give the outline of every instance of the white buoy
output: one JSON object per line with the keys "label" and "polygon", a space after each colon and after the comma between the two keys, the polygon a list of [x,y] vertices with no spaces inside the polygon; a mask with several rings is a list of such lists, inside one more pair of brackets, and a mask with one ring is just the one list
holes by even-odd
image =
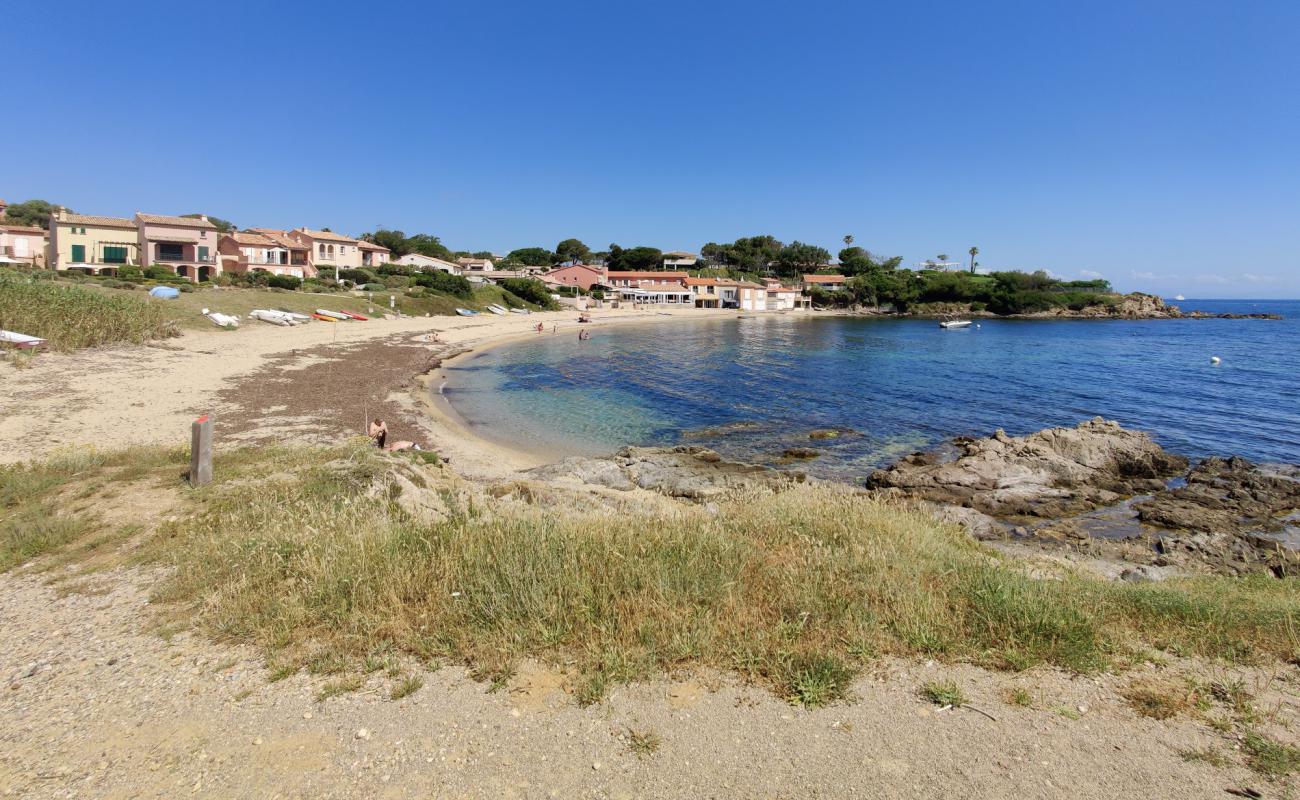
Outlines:
{"label": "white buoy", "polygon": [[1220,357],[1216,356],[1211,356],[1210,362],[1215,365],[1222,363]]}

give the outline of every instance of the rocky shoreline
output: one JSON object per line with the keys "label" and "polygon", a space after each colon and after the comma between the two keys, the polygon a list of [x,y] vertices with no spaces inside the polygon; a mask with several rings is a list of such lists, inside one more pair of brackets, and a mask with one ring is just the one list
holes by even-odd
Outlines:
{"label": "rocky shoreline", "polygon": [[[1157,579],[1174,574],[1268,574],[1279,577],[1300,575],[1300,465],[1257,465],[1240,458],[1207,458],[1193,465],[1183,456],[1167,453],[1146,433],[1125,429],[1117,422],[1096,418],[1070,428],[1053,428],[1015,438],[1000,430],[985,438],[958,437],[948,446],[910,455],[870,475],[861,490],[882,500],[915,506],[944,521],[962,524],[974,538],[1041,553],[1101,560],[1115,566],[1109,574],[1131,580]],[[810,480],[803,472],[728,461],[714,451],[699,446],[627,447],[610,456],[570,458],[529,471],[535,481],[581,484],[620,491],[644,490],[701,504],[728,492],[757,489],[775,491]]]}

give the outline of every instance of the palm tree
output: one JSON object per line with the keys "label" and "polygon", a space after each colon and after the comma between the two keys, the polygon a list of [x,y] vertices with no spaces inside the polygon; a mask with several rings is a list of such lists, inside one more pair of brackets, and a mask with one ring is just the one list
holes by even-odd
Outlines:
{"label": "palm tree", "polygon": [[843,241],[846,247],[851,246],[854,240],[854,236],[851,234],[843,236]]}
{"label": "palm tree", "polygon": [[941,263],[946,263],[949,258],[948,254],[937,254],[937,260]]}
{"label": "palm tree", "polygon": [[979,248],[975,246],[972,246],[969,251],[970,259],[970,272],[973,274],[975,271],[975,258],[979,252]]}

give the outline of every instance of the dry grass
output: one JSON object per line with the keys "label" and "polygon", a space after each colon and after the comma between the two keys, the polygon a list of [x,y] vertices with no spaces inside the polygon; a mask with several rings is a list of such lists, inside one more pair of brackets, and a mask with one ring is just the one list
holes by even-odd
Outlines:
{"label": "dry grass", "polygon": [[1142,681],[1131,685],[1120,693],[1138,714],[1160,720],[1169,719],[1192,708],[1195,701],[1195,691],[1186,685],[1170,681]]}
{"label": "dry grass", "polygon": [[0,272],[0,328],[19,332],[46,339],[50,348],[63,351],[119,343],[138,343],[178,335],[178,330],[159,302],[123,295],[115,295],[47,280],[34,280],[26,276]]}
{"label": "dry grass", "polygon": [[[777,495],[755,494],[720,503],[716,514],[697,508],[623,515],[597,509],[540,509],[480,498],[433,525],[402,512],[392,470],[422,471],[417,484],[438,492],[438,470],[364,449],[259,449],[225,453],[218,462],[218,483],[187,495],[194,512],[158,529],[142,556],[176,567],[155,596],[180,618],[220,638],[262,646],[278,679],[303,668],[314,674],[343,676],[385,666],[402,657],[466,664],[478,677],[499,682],[527,657],[567,666],[578,698],[594,702],[612,685],[690,666],[729,670],[795,701],[818,706],[841,699],[862,667],[881,654],[925,657],[1018,669],[1042,663],[1083,673],[1120,666],[1152,646],[1230,660],[1289,659],[1297,652],[1295,580],[1207,578],[1130,586],[1077,576],[1038,581],[953,528],[836,487],[805,486]],[[90,477],[56,464],[0,473],[0,498],[26,492],[44,496],[71,476]],[[106,457],[100,477],[124,465]]]}

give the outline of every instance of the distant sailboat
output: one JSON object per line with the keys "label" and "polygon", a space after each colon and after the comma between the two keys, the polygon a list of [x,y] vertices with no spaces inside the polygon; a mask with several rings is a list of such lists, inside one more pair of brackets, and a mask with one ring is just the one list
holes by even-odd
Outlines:
{"label": "distant sailboat", "polygon": [[1184,295],[1180,294],[1176,294],[1173,299],[1177,300],[1178,301],[1182,301],[1186,299]]}

